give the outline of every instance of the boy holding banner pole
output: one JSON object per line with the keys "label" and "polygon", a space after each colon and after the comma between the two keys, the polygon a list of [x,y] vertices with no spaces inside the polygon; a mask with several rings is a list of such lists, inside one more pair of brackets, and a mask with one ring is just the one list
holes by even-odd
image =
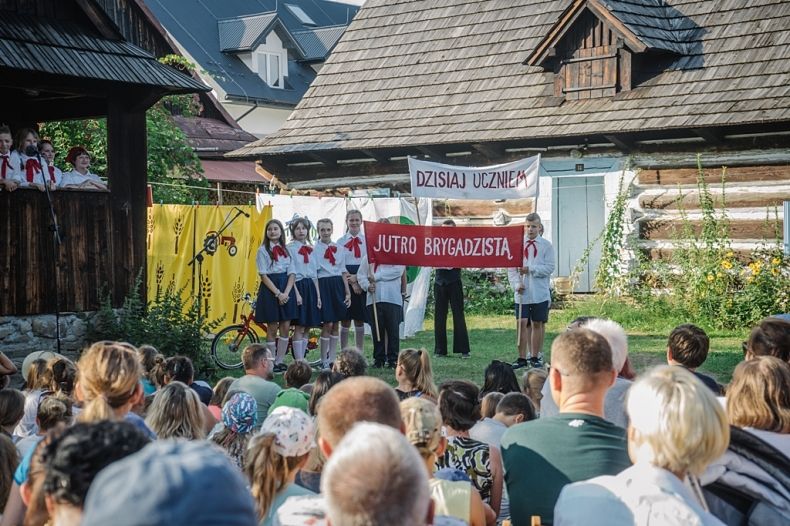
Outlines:
{"label": "boy holding banner pole", "polygon": [[[365,254],[357,272],[357,278],[360,286],[368,292],[367,298],[368,320],[372,326],[374,348],[373,352],[374,368],[380,368],[385,366],[395,369],[399,352],[399,327],[403,319],[403,306],[402,279],[405,269],[405,265],[376,264],[370,265]],[[379,222],[390,222],[385,219],[380,219]]]}
{"label": "boy holding banner pole", "polygon": [[508,269],[508,279],[514,290],[515,312],[518,324],[518,348],[519,356],[513,367],[518,368],[529,366],[539,368],[542,364],[539,355],[543,347],[545,328],[548,317],[551,297],[549,285],[550,277],[555,268],[554,253],[551,243],[540,236],[542,225],[540,217],[537,213],[527,214],[525,226],[526,236],[524,240],[523,267]]}

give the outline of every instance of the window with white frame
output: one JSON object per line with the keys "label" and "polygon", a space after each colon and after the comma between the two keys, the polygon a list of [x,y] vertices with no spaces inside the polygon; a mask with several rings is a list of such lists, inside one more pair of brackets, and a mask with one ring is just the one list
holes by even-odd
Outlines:
{"label": "window with white frame", "polygon": [[281,55],[276,53],[262,52],[258,52],[258,74],[270,87],[282,89],[284,87],[283,76],[281,66],[282,60]]}

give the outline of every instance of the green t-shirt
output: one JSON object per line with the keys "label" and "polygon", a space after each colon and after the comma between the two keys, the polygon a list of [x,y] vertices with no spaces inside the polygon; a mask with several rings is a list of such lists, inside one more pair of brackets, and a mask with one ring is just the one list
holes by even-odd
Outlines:
{"label": "green t-shirt", "polygon": [[248,374],[237,379],[233,382],[229,388],[229,392],[245,392],[251,395],[257,401],[257,422],[256,429],[262,425],[268,413],[269,408],[274,401],[281,389],[276,383],[268,381],[256,376]]}
{"label": "green t-shirt", "polygon": [[531,516],[540,515],[542,524],[552,524],[554,506],[563,487],[567,484],[602,475],[615,475],[631,465],[627,450],[626,430],[596,416],[578,413],[561,413],[555,416],[515,425],[506,431],[502,438],[501,446],[507,489],[510,499],[511,518],[514,526],[529,525]]}

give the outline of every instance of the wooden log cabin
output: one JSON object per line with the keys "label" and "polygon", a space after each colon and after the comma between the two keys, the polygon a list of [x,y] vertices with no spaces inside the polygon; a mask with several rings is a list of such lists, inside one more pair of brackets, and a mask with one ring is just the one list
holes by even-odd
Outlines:
{"label": "wooden log cabin", "polygon": [[[435,221],[448,215],[468,217],[472,222],[490,222],[492,213],[502,207],[517,220],[537,209],[557,252],[558,275],[568,275],[586,247],[603,229],[622,174],[632,184],[626,228],[653,257],[660,257],[673,247],[672,225],[679,222],[681,201],[692,222],[698,217],[697,168],[698,158],[713,192],[725,204],[731,220],[736,249],[751,250],[765,237],[772,239],[778,222],[773,208],[790,197],[790,4],[785,0],[514,0],[503,1],[431,0],[414,2],[366,1],[309,90],[281,130],[231,154],[256,159],[292,189],[383,186],[408,192],[408,155],[451,164],[483,167],[541,153],[540,195],[536,201],[435,201]],[[597,259],[595,250],[578,289],[589,290]],[[728,168],[722,200],[721,167]]]}
{"label": "wooden log cabin", "polygon": [[[55,249],[47,194],[26,188],[0,194],[0,348],[15,357],[32,350],[54,349],[52,314],[57,310],[66,314],[60,320],[65,330],[79,313],[98,310],[103,294],[110,293],[115,307],[120,307],[138,275],[146,270],[146,109],[166,94],[190,93],[209,89],[203,84],[157,61],[138,45],[155,33],[138,24],[127,37],[94,0],[0,0],[0,121],[15,129],[34,126],[40,122],[95,117],[107,118],[108,193],[64,190],[52,192],[54,209],[62,230],[63,243]],[[102,5],[113,4],[120,18],[128,8],[127,1],[107,2]],[[77,348],[81,343],[78,337],[70,337],[66,350]],[[85,332],[83,323],[77,335]]]}

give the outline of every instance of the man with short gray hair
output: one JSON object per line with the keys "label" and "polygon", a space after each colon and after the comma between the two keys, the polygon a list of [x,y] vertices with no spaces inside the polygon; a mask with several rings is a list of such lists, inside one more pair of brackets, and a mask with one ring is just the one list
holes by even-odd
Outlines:
{"label": "man with short gray hair", "polygon": [[324,468],[321,489],[325,496],[328,524],[347,526],[377,524],[392,526],[410,526],[432,524],[433,506],[431,500],[427,475],[423,462],[416,450],[400,432],[388,426],[372,423],[359,423],[347,434],[333,452]]}

